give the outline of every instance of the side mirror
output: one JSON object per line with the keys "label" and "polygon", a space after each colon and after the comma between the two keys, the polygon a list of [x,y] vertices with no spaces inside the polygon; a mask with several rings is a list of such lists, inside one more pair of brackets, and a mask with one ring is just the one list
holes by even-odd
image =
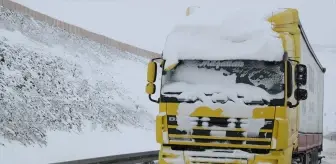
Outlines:
{"label": "side mirror", "polygon": [[306,85],[307,81],[307,66],[302,64],[297,64],[295,67],[295,79],[298,86],[305,85]]}
{"label": "side mirror", "polygon": [[[147,78],[147,82],[146,89],[145,89],[147,94],[148,94],[150,101],[157,103],[159,103],[159,99],[157,100],[156,100],[152,98],[152,94],[154,94],[156,90],[156,85],[154,84],[156,80],[157,72],[157,62],[156,64],[155,60],[159,59],[163,60],[161,59],[163,58],[155,58],[151,60],[152,61],[148,63]],[[164,62],[162,60],[161,64]]]}
{"label": "side mirror", "polygon": [[147,83],[146,88],[146,93],[150,95],[155,93],[156,89],[156,88],[155,84],[151,83]]}
{"label": "side mirror", "polygon": [[157,71],[157,66],[156,62],[152,61],[148,63],[147,77],[147,81],[150,83],[154,83],[156,81]]}
{"label": "side mirror", "polygon": [[299,101],[302,100],[306,100],[308,95],[307,91],[308,90],[304,89],[298,88],[300,89],[296,89],[294,95],[295,95],[295,99]]}

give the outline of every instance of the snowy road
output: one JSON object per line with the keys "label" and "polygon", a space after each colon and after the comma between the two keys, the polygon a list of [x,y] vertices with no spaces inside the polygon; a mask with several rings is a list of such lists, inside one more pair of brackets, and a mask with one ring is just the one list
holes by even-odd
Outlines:
{"label": "snowy road", "polygon": [[326,158],[323,159],[323,164],[335,164],[336,162],[336,143],[335,141],[327,140],[329,139],[324,139],[323,142],[323,147],[324,145],[322,155],[326,157]]}

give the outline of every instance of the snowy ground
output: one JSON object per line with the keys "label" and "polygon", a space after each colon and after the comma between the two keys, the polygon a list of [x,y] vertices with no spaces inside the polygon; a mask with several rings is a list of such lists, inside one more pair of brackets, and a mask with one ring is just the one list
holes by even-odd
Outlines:
{"label": "snowy ground", "polygon": [[326,139],[322,142],[324,142],[324,148],[323,148],[324,150],[322,154],[322,155],[326,157],[324,160],[324,161],[326,164],[328,163],[332,164],[336,163],[336,143],[335,141],[331,141]]}
{"label": "snowy ground", "polygon": [[[47,119],[40,120],[36,124],[44,128],[47,132],[47,147],[25,147],[16,142],[9,143],[6,139],[14,137],[7,130],[13,124],[0,124],[0,131],[1,135],[5,133],[6,138],[0,138],[0,143],[4,143],[6,147],[0,146],[0,164],[21,164],[23,160],[33,164],[43,164],[53,162],[70,160],[150,150],[157,150],[159,146],[155,143],[154,122],[154,117],[158,110],[154,103],[150,103],[144,91],[146,80],[146,59],[140,58],[105,47],[90,41],[72,36],[57,29],[51,28],[42,23],[5,11],[1,7],[0,16],[0,48],[4,62],[2,61],[0,67],[1,76],[0,83],[8,92],[0,90],[1,94],[12,93],[16,97],[11,100],[11,106],[5,106],[5,111],[28,116],[28,121],[18,119],[18,117],[13,117],[17,126],[11,129],[32,138],[37,137],[24,127],[31,126],[27,122],[37,120],[29,119],[47,114]],[[58,99],[56,105],[63,103],[76,104],[75,100],[65,99],[72,96],[78,97],[77,103],[84,106],[72,106],[70,112],[61,107],[48,109],[48,104],[38,104],[45,98]],[[30,101],[36,100],[33,107],[37,107],[37,111],[19,101],[26,98]],[[84,126],[81,133],[75,133],[77,126],[82,121]],[[36,85],[31,87],[21,79],[26,79]],[[31,141],[26,138],[15,138],[24,143]],[[88,110],[84,107],[86,104],[97,108]],[[74,121],[62,117],[79,118]],[[61,132],[56,130],[72,131],[74,133]],[[60,83],[57,87],[53,86],[55,81]],[[96,125],[97,129],[93,132],[92,127]],[[39,76],[39,73],[45,73],[45,76]],[[8,108],[14,106],[15,110]],[[86,119],[92,120],[93,124]],[[18,85],[23,87],[18,89]],[[73,129],[67,127],[71,125]],[[57,123],[59,119],[61,123]]]}

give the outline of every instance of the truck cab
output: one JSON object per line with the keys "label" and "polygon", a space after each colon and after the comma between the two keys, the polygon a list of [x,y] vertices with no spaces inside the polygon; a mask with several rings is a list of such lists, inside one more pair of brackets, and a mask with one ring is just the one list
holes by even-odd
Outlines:
{"label": "truck cab", "polygon": [[[288,164],[292,162],[293,151],[298,147],[299,124],[298,117],[298,103],[307,99],[308,95],[307,91],[304,87],[307,82],[307,67],[298,60],[294,41],[291,46],[288,39],[294,38],[287,33],[281,33],[280,37],[282,41],[283,54],[274,60],[251,58],[221,59],[204,56],[197,58],[181,58],[174,60],[165,57],[164,51],[161,58],[154,58],[148,65],[146,93],[151,101],[159,104],[159,113],[156,118],[156,141],[161,144],[159,159],[159,164],[174,163],[244,163],[253,164],[265,162],[271,164]],[[288,17],[297,10],[289,9],[271,17],[269,21],[278,23],[284,21],[283,17]],[[160,84],[159,97],[154,99],[153,95],[156,91],[155,83],[157,78],[158,64],[162,72]]]}

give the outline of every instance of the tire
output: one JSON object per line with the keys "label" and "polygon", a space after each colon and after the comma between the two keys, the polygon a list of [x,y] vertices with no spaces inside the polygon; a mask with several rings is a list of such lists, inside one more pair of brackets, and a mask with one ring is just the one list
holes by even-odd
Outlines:
{"label": "tire", "polygon": [[319,160],[318,162],[318,151],[319,150],[315,149],[311,152],[309,153],[311,154],[309,154],[311,158],[310,159],[309,164],[318,164]]}

